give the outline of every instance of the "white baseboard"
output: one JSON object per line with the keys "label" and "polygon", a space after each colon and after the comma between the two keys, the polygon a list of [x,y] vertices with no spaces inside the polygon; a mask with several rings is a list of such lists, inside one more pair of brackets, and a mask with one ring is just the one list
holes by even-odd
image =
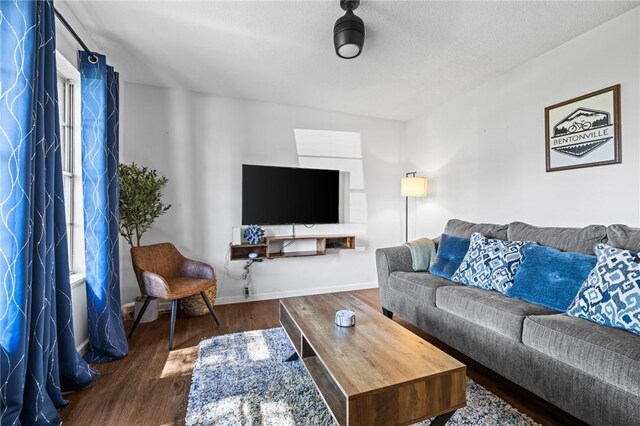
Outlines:
{"label": "white baseboard", "polygon": [[[311,289],[302,289],[265,293],[259,293],[246,297],[242,295],[238,296],[216,297],[214,304],[215,306],[227,304],[267,300],[309,295],[330,293],[375,288],[379,287],[376,280],[371,282],[357,283],[334,286],[310,288]],[[169,312],[171,309],[171,301],[160,300],[158,306],[158,312]]]}
{"label": "white baseboard", "polygon": [[285,298],[292,297],[339,292],[375,288],[379,287],[377,281],[372,282],[359,283],[325,287],[320,287],[308,289],[300,289],[276,292],[254,294],[248,297],[243,296],[217,297],[214,305],[220,305],[236,303]]}
{"label": "white baseboard", "polygon": [[76,347],[76,349],[79,353],[82,357],[83,356],[87,353],[89,345],[89,338],[86,339]]}

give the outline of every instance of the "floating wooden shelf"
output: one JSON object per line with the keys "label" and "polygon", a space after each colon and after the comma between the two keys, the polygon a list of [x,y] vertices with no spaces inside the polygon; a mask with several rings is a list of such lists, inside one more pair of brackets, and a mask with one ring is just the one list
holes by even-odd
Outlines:
{"label": "floating wooden shelf", "polygon": [[[230,260],[236,260],[261,259],[271,259],[325,255],[327,250],[334,250],[355,249],[355,236],[349,235],[299,235],[297,236],[269,236],[264,238],[264,243],[258,244],[252,244],[230,245]],[[295,251],[283,252],[283,245],[296,240],[315,240],[316,250]],[[251,258],[248,256],[252,253],[256,253],[257,257]]]}

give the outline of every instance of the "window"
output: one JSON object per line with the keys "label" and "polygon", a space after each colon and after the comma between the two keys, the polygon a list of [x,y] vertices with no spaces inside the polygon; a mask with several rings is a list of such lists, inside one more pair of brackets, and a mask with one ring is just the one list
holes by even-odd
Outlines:
{"label": "window", "polygon": [[66,226],[69,254],[69,265],[72,275],[79,275],[84,274],[84,252],[82,206],[81,160],[80,97],[80,75],[78,70],[60,54],[57,54],[57,74],[58,103],[60,126],[60,145],[61,151],[65,206]]}
{"label": "window", "polygon": [[66,226],[68,242],[70,270],[73,271],[73,260],[74,246],[73,244],[74,218],[74,139],[74,103],[73,103],[74,81],[70,79],[58,72],[57,82],[58,88],[58,98],[60,125],[60,139],[62,155],[62,163],[65,205]]}
{"label": "window", "polygon": [[85,270],[84,241],[81,147],[81,80],[79,70],[61,54],[57,52],[56,56],[57,70],[58,101],[60,125],[60,146],[61,150],[66,218],[68,239],[72,311],[75,345],[82,354],[86,350],[88,339],[88,321],[87,316]]}

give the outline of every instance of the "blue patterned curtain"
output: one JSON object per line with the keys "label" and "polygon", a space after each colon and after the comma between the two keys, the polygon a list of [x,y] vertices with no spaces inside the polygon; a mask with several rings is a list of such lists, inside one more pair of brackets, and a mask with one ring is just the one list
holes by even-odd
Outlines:
{"label": "blue patterned curtain", "polygon": [[3,425],[24,424],[58,424],[60,420],[56,408],[66,404],[61,391],[78,389],[90,383],[97,375],[78,354],[74,344],[63,190],[56,77],[54,9],[52,1],[0,1],[0,337],[1,348],[0,359],[0,416]]}
{"label": "blue patterned curtain", "polygon": [[84,203],[85,252],[90,349],[87,358],[92,362],[108,362],[124,357],[129,350],[122,322],[119,279],[118,182],[119,145],[118,137],[119,115],[119,88],[118,75],[106,62],[105,56],[97,54],[98,62],[92,64],[87,53],[80,51],[82,90],[82,168]]}

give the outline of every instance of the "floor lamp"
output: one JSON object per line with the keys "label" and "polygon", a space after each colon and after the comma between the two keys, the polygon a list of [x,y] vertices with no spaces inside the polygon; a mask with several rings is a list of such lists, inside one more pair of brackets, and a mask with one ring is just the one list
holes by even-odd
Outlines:
{"label": "floor lamp", "polygon": [[408,197],[425,197],[427,194],[427,179],[424,177],[415,176],[417,172],[408,172],[405,177],[401,179],[401,195],[406,197],[405,206],[405,240],[408,241]]}

